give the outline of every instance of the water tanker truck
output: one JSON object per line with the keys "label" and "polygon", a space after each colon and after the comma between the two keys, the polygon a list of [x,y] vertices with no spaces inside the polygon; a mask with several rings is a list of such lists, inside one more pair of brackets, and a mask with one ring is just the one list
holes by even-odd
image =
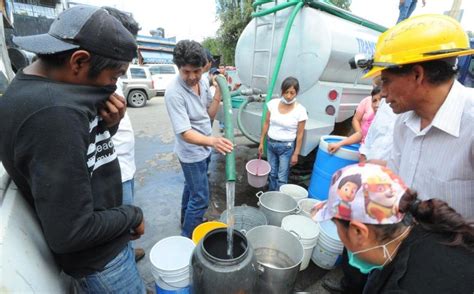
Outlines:
{"label": "water tanker truck", "polygon": [[235,59],[238,75],[245,90],[238,92],[246,98],[239,109],[237,123],[244,136],[255,142],[259,142],[262,116],[265,112],[264,102],[280,95],[280,83],[288,76],[296,77],[300,83],[300,92],[297,99],[307,110],[309,119],[306,123],[301,155],[305,156],[318,146],[320,136],[329,134],[333,131],[335,124],[352,117],[359,102],[365,97],[369,95],[372,88],[372,80],[361,80],[362,72],[358,70],[351,70],[348,61],[359,53],[372,55],[378,37],[386,28],[370,22],[329,4],[318,1],[269,1],[261,0],[254,3],[256,11],[251,22],[246,26],[237,43]]}

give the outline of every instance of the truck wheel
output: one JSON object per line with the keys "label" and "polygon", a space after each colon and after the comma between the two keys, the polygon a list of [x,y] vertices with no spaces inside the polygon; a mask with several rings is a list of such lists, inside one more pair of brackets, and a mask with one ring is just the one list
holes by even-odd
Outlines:
{"label": "truck wheel", "polygon": [[140,90],[132,90],[128,95],[127,100],[127,104],[132,107],[137,107],[135,108],[143,107],[146,105],[148,97],[147,97],[146,93]]}

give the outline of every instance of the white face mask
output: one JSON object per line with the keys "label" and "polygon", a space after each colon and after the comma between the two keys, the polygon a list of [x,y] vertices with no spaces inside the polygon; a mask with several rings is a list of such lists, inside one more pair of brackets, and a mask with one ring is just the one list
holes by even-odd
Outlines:
{"label": "white face mask", "polygon": [[284,104],[289,105],[294,104],[292,103],[296,102],[296,95],[292,100],[288,101],[282,96],[281,98],[281,102]]}

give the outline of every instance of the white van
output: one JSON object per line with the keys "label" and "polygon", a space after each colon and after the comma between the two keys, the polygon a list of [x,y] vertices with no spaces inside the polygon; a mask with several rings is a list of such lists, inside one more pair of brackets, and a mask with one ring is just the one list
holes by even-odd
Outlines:
{"label": "white van", "polygon": [[172,80],[178,73],[178,69],[176,65],[172,64],[156,64],[154,65],[149,65],[149,69],[152,76],[152,79],[154,84],[154,88],[157,93],[165,94],[164,93],[168,85]]}

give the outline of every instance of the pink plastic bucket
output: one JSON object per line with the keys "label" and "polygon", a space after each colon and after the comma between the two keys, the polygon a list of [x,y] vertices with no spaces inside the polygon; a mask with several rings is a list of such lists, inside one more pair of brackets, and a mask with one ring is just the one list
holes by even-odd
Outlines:
{"label": "pink plastic bucket", "polygon": [[261,188],[261,187],[265,186],[266,183],[271,169],[270,165],[267,161],[259,159],[254,159],[249,161],[246,165],[247,175],[248,182],[250,186],[257,188]]}

